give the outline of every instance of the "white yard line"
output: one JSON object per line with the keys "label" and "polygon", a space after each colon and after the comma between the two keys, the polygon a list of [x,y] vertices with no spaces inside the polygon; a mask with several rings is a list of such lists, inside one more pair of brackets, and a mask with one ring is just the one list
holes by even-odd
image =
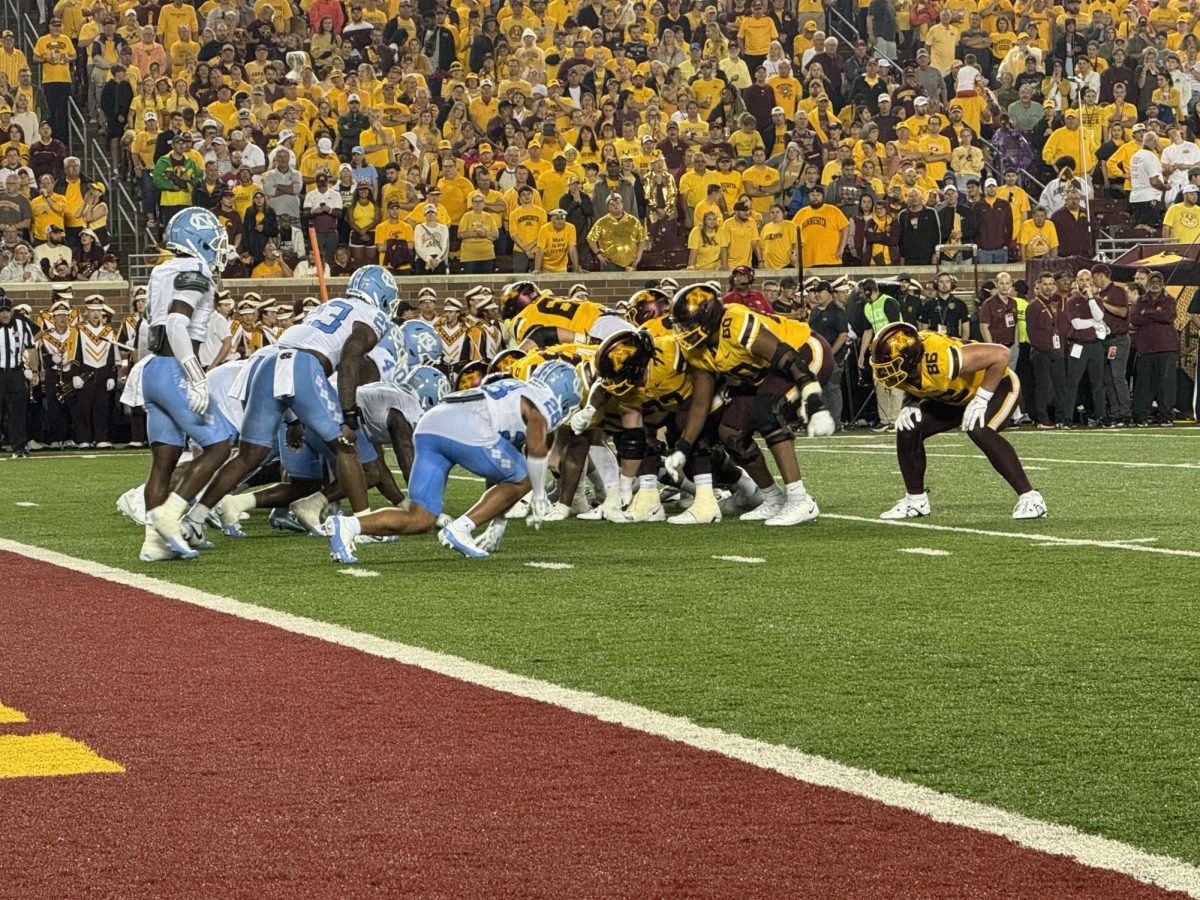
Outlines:
{"label": "white yard line", "polygon": [[40,505],[38,503],[26,501],[17,501],[14,505],[18,507],[27,508],[37,507]]}
{"label": "white yard line", "polygon": [[354,568],[347,568],[338,570],[338,574],[361,578],[372,577],[377,577],[380,573],[376,571]]}
{"label": "white yard line", "polygon": [[547,570],[568,570],[575,567],[571,564],[556,562],[529,561],[524,564],[525,566],[535,568]]}
{"label": "white yard line", "polygon": [[935,557],[944,557],[952,555],[949,551],[939,549],[920,547],[911,547],[909,548],[897,548],[898,552]]}
{"label": "white yard line", "polygon": [[759,741],[629,703],[515,674],[463,659],[228,598],[143,575],[0,538],[0,551],[10,552],[187,603],[355,649],[508,694],[523,697],[741,761],[807,783],[837,789],[941,822],[997,835],[1036,851],[1069,857],[1087,866],[1125,874],[1139,880],[1200,898],[1200,868],[1179,859],[1150,853],[1114,839],[1082,833],[1071,827],[1038,820],[802,752],[789,747]]}
{"label": "white yard line", "polygon": [[1146,542],[1155,538],[1140,538],[1127,540],[1115,539],[1110,540],[1067,538],[1041,534],[992,530],[940,525],[910,520],[889,520],[851,515],[822,513],[822,518],[894,527],[904,527],[924,530],[1023,540],[1036,543],[1069,546],[1083,546],[1132,551],[1200,559],[1200,551],[1146,546]]}
{"label": "white yard line", "polygon": [[[1021,455],[1022,461],[1071,465],[1097,465],[1130,468],[1147,468],[1200,470],[1200,463],[1174,463],[1048,458]],[[894,450],[885,448],[863,448],[856,449],[849,447],[833,448],[809,447],[801,443],[797,448],[799,453],[853,454],[860,455],[894,456]],[[927,458],[950,458],[987,460],[981,453],[952,453],[933,451],[927,451]]]}
{"label": "white yard line", "polygon": [[752,557],[733,555],[713,555],[712,558],[716,560],[747,564],[761,564],[766,562],[766,559],[758,557]]}

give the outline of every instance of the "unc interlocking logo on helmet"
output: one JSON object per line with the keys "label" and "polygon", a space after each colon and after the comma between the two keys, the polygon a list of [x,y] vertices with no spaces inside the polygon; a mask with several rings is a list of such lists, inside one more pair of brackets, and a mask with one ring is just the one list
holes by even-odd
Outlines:
{"label": "unc interlocking logo on helmet", "polygon": [[553,429],[563,422],[580,406],[582,398],[582,382],[575,366],[560,360],[550,360],[538,367],[528,380],[530,384],[540,385],[549,391],[553,401],[547,406],[552,415],[548,426]]}
{"label": "unc interlocking logo on helmet", "polygon": [[216,275],[220,275],[228,262],[231,251],[226,230],[214,213],[201,207],[188,207],[175,214],[168,223],[164,232],[164,243],[167,250],[203,260]]}
{"label": "unc interlocking logo on helmet", "polygon": [[399,327],[402,354],[406,359],[408,369],[420,365],[435,365],[440,363],[443,349],[441,340],[436,331],[428,323],[418,320],[409,320]]}
{"label": "unc interlocking logo on helmet", "polygon": [[389,311],[398,294],[398,289],[395,279],[388,270],[378,265],[368,265],[356,271],[350,278],[346,292],[346,297],[362,300],[373,304],[384,311]]}
{"label": "unc interlocking logo on helmet", "polygon": [[439,370],[427,365],[420,365],[408,371],[402,380],[401,385],[416,394],[423,410],[427,411],[443,399],[450,390],[449,380]]}

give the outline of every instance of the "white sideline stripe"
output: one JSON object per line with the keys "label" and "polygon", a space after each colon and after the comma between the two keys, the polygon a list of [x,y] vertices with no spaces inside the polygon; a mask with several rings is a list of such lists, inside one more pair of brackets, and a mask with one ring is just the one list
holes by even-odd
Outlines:
{"label": "white sideline stripe", "polygon": [[920,547],[912,547],[908,548],[897,548],[899,552],[929,556],[934,557],[944,557],[952,554],[948,551],[939,549]]}
{"label": "white sideline stripe", "polygon": [[[1099,465],[1135,468],[1200,469],[1200,463],[1170,463],[1148,462],[1113,461],[1078,459],[1065,459],[1022,456],[1022,462],[1026,461],[1076,465]],[[802,444],[798,446],[798,452],[805,452],[835,454],[880,455],[892,456],[895,452],[890,449],[870,448],[853,449],[847,448],[830,448],[808,447]],[[928,458],[955,458],[987,460],[982,454],[934,452],[927,452]]]}
{"label": "white sideline stripe", "polygon": [[19,501],[14,504],[15,506],[25,508],[37,507],[40,505],[38,503],[26,501]]}
{"label": "white sideline stripe", "polygon": [[852,515],[821,513],[823,518],[888,526],[901,527],[993,537],[1019,539],[1037,543],[1070,546],[1085,546],[1152,553],[1200,559],[1200,551],[1147,546],[1142,542],[1154,539],[1108,540],[1068,538],[1048,535],[1018,532],[1010,532],[931,524],[906,520],[886,520]]}
{"label": "white sideline stripe", "polygon": [[377,577],[380,573],[376,571],[352,568],[338,569],[339,574],[362,578],[367,577]]}
{"label": "white sideline stripe", "polygon": [[566,570],[573,569],[575,565],[558,562],[551,562],[529,561],[523,564],[528,567],[550,570]]}
{"label": "white sideline stripe", "polygon": [[716,560],[733,562],[737,563],[754,564],[761,564],[766,562],[766,558],[731,555],[713,555],[712,558]]}
{"label": "white sideline stripe", "polygon": [[1082,833],[1071,827],[1042,821],[799,751],[696,724],[688,719],[511,673],[470,661],[243,602],[51,551],[0,538],[0,549],[191,604],[422,668],[457,680],[544,703],[777,772],[798,781],[839,790],[946,823],[999,836],[1036,851],[1069,857],[1087,866],[1125,874],[1140,881],[1200,898],[1200,868],[1178,859],[1145,851],[1113,839]]}

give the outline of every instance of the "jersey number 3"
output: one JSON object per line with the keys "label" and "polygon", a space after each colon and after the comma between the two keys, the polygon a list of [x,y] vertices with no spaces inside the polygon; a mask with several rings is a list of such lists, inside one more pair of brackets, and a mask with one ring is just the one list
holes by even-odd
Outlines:
{"label": "jersey number 3", "polygon": [[313,327],[326,334],[334,334],[352,311],[351,305],[345,301],[333,300],[324,305],[319,314],[308,320]]}

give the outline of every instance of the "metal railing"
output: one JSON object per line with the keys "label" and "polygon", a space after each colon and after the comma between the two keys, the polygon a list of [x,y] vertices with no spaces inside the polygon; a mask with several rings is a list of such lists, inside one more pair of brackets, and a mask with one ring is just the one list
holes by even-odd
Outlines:
{"label": "metal railing", "polygon": [[1179,243],[1177,239],[1156,237],[1119,238],[1107,237],[1097,238],[1096,245],[1096,256],[1098,260],[1105,262],[1112,262],[1130,250],[1145,246],[1174,245]]}

